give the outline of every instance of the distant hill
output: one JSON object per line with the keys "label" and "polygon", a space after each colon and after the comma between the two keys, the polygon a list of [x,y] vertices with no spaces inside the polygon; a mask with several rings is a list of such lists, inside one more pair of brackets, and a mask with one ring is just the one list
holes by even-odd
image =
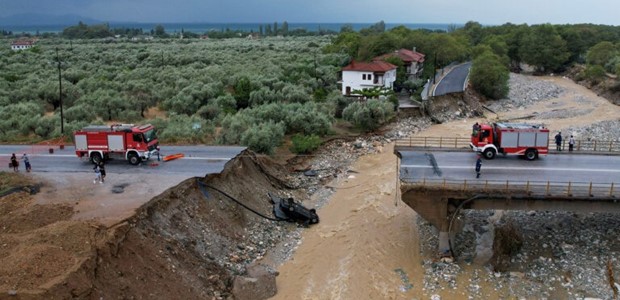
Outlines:
{"label": "distant hill", "polygon": [[32,14],[18,14],[5,17],[0,17],[0,26],[26,26],[49,25],[75,25],[81,21],[86,24],[95,24],[102,23],[102,21],[90,18],[72,14],[62,15]]}

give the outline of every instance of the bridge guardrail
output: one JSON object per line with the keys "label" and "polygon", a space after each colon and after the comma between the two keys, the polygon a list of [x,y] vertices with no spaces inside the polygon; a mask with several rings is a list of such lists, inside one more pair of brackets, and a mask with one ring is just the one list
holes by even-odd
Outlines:
{"label": "bridge guardrail", "polygon": [[[469,149],[470,138],[454,137],[407,137],[409,138],[397,139],[394,144],[398,147],[415,147],[428,148],[451,149]],[[574,151],[609,153],[615,153],[620,154],[620,141],[592,140],[575,140]],[[555,141],[551,139],[549,141],[549,151],[556,151]],[[560,148],[564,151],[568,151],[569,146],[568,141],[564,140]]]}
{"label": "bridge guardrail", "polygon": [[486,193],[494,193],[535,196],[554,197],[587,197],[610,198],[618,198],[620,201],[620,188],[617,183],[571,182],[561,182],[517,181],[466,180],[429,179],[425,178],[409,181],[405,178],[401,178],[402,184],[404,186],[439,188],[455,191]]}

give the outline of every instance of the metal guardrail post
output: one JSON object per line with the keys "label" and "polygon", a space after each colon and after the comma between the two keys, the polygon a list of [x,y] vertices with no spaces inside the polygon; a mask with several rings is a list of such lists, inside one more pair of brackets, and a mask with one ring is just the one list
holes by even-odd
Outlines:
{"label": "metal guardrail post", "polygon": [[546,187],[546,194],[549,195],[550,195],[550,190],[549,190],[550,188],[550,184],[548,180]]}
{"label": "metal guardrail post", "polygon": [[427,137],[424,137],[424,147],[427,147]]}
{"label": "metal guardrail post", "polygon": [[613,195],[614,185],[613,181],[611,184],[610,191],[610,197],[614,196]]}
{"label": "metal guardrail post", "polygon": [[485,183],[484,191],[487,192],[488,192],[488,180],[486,180]]}
{"label": "metal guardrail post", "polygon": [[593,196],[592,192],[592,188],[593,184],[594,183],[590,182],[589,189],[589,196],[591,197]]}
{"label": "metal guardrail post", "polygon": [[571,182],[569,181],[568,183],[567,196],[572,196],[571,191]]}
{"label": "metal guardrail post", "polygon": [[610,141],[609,149],[608,152],[612,152],[612,149],[613,141]]}
{"label": "metal guardrail post", "polygon": [[467,180],[464,180],[463,188],[463,192],[467,191]]}
{"label": "metal guardrail post", "polygon": [[576,150],[580,151],[578,150],[580,150],[581,140],[578,140],[577,142],[577,146]]}
{"label": "metal guardrail post", "polygon": [[596,151],[597,147],[597,142],[598,141],[594,140],[594,151]]}
{"label": "metal guardrail post", "polygon": [[454,148],[457,148],[457,144],[458,138],[455,138],[454,144]]}
{"label": "metal guardrail post", "polygon": [[443,189],[447,188],[446,187],[446,178],[444,178],[443,181]]}
{"label": "metal guardrail post", "polygon": [[440,137],[439,144],[439,148],[442,148],[442,143],[443,137]]}
{"label": "metal guardrail post", "polygon": [[509,182],[507,179],[505,189],[505,193],[508,194],[509,186]]}

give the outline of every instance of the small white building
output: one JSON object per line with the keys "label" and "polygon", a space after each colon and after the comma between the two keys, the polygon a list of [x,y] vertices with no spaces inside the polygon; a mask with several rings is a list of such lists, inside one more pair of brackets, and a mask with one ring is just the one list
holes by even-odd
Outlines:
{"label": "small white building", "polygon": [[34,41],[32,40],[16,40],[11,43],[11,49],[15,51],[24,50],[32,48],[34,45]]}
{"label": "small white building", "polygon": [[397,66],[383,61],[361,62],[352,61],[350,64],[342,68],[342,95],[351,96],[353,91],[378,87],[389,88],[389,89],[393,88],[393,84],[396,80],[396,74]]}

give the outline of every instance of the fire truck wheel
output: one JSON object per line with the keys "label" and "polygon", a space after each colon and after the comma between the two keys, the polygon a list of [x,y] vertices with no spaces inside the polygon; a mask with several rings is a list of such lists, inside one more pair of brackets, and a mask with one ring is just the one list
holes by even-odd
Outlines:
{"label": "fire truck wheel", "polygon": [[140,157],[135,153],[130,153],[128,156],[128,161],[133,165],[138,165],[141,161]]}
{"label": "fire truck wheel", "polygon": [[102,160],[102,159],[101,155],[97,152],[93,152],[90,159],[93,164],[99,164]]}
{"label": "fire truck wheel", "polygon": [[494,158],[496,154],[495,150],[491,148],[488,148],[484,150],[483,154],[486,159],[492,159]]}
{"label": "fire truck wheel", "polygon": [[530,160],[535,160],[537,156],[537,153],[535,149],[527,149],[525,153],[525,157],[526,159],[532,161]]}

